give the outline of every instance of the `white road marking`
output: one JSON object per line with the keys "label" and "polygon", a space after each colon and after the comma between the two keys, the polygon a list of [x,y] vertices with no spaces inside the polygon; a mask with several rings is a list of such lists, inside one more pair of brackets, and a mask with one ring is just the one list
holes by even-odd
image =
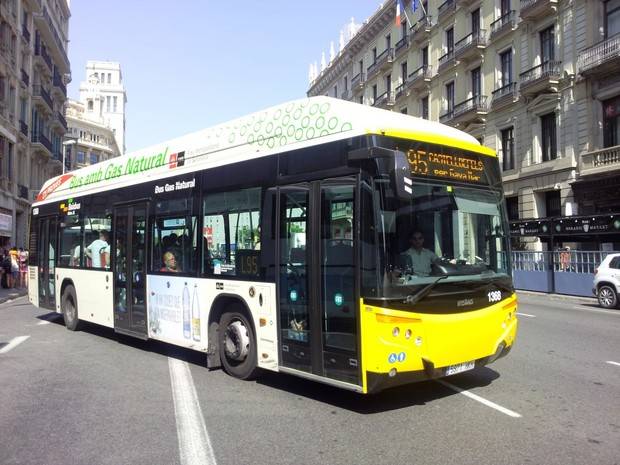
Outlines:
{"label": "white road marking", "polygon": [[537,316],[529,314],[517,312],[516,314],[520,316],[524,316],[534,318]]}
{"label": "white road marking", "polygon": [[13,338],[8,344],[0,349],[0,354],[3,354],[8,352],[20,344],[27,340],[30,336],[20,336]]}
{"label": "white road marking", "polygon": [[620,363],[612,361],[606,361],[606,363],[613,365],[620,366]]}
{"label": "white road marking", "polygon": [[181,465],[215,465],[216,462],[195,388],[189,367],[185,362],[169,357],[169,367],[172,389],[175,413]]}
{"label": "white road marking", "polygon": [[462,389],[443,380],[437,379],[435,381],[455,391],[481,403],[487,406],[497,410],[509,416],[516,418],[521,418],[522,416],[520,414],[499,405],[470,392]]}

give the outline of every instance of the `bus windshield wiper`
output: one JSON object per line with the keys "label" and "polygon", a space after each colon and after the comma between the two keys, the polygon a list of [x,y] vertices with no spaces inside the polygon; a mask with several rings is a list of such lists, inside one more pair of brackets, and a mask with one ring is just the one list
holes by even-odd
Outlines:
{"label": "bus windshield wiper", "polygon": [[404,296],[396,297],[388,297],[370,298],[373,300],[377,300],[383,302],[400,302],[408,304],[414,304],[416,303],[428,295],[433,288],[440,282],[440,281],[450,277],[446,275],[442,275],[434,281],[428,284],[422,288],[416,293]]}

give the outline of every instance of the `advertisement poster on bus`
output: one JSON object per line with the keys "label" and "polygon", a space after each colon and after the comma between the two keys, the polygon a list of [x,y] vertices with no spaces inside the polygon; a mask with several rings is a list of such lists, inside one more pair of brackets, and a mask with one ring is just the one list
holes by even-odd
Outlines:
{"label": "advertisement poster on bus", "polygon": [[189,346],[202,345],[200,309],[200,298],[199,281],[196,279],[166,276],[147,276],[149,327],[149,336],[156,339],[179,341],[182,345]]}

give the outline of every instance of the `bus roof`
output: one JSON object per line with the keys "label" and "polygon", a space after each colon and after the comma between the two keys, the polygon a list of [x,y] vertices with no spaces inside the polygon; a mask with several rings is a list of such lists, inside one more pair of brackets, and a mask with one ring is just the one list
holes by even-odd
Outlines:
{"label": "bus roof", "polygon": [[435,143],[464,149],[487,155],[495,155],[492,150],[479,144],[475,138],[461,131],[439,123],[329,97],[320,96],[295,100],[224,123],[61,175],[50,179],[43,186],[35,202],[47,202],[166,177],[205,168],[219,166],[281,152],[363,135],[384,135]]}

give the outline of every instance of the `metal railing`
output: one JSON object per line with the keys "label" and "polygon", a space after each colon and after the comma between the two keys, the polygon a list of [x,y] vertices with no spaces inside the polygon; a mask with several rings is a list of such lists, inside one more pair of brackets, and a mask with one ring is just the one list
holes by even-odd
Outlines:
{"label": "metal railing", "polygon": [[447,0],[440,5],[439,4],[438,11],[438,19],[442,19],[442,17],[446,16],[455,11],[456,9],[456,1],[454,0]]}
{"label": "metal railing", "polygon": [[445,54],[440,57],[438,63],[438,70],[447,65],[454,59],[454,49],[450,50]]}
{"label": "metal railing", "polygon": [[65,130],[66,132],[68,129],[68,127],[67,122],[63,114],[59,112],[57,112],[57,117],[59,121]]}
{"label": "metal railing", "polygon": [[483,95],[477,95],[461,102],[455,105],[453,109],[453,118],[470,111],[481,112],[488,111],[487,102],[487,96]]}
{"label": "metal railing", "polygon": [[517,91],[517,82],[512,82],[508,84],[503,86],[496,89],[492,92],[492,98],[494,101],[502,98],[509,95],[515,95]]}
{"label": "metal railing", "polygon": [[562,62],[560,61],[550,60],[532,68],[531,68],[520,74],[521,85],[524,86],[530,83],[539,79],[554,77],[560,77],[561,75],[560,67]]}
{"label": "metal railing", "polygon": [[42,57],[43,61],[45,62],[48,67],[50,71],[53,71],[53,65],[52,60],[48,53],[44,44],[42,44],[40,40],[37,40],[35,44],[35,55]]}
{"label": "metal railing", "polygon": [[406,35],[398,41],[396,43],[394,47],[394,49],[395,53],[399,53],[402,49],[407,47],[409,44],[409,37],[410,36]]}
{"label": "metal railing", "polygon": [[419,34],[421,30],[425,31],[430,30],[433,24],[432,23],[432,16],[428,15],[426,15],[421,18],[420,18],[418,22],[411,26],[410,30],[414,35],[414,40],[415,38],[415,34]]}
{"label": "metal railing", "polygon": [[49,140],[43,133],[39,132],[40,133],[32,133],[31,138],[31,142],[34,143],[38,143],[42,144],[51,154],[53,152],[53,148],[51,143]]}
{"label": "metal railing", "polygon": [[471,33],[466,36],[455,43],[454,47],[455,55],[458,55],[462,53],[470,47],[474,47],[486,45],[487,42],[486,37],[486,29],[478,29],[480,30]]}
{"label": "metal railing", "polygon": [[364,84],[366,80],[365,74],[364,72],[360,72],[352,78],[351,83],[352,87],[353,87]]}
{"label": "metal railing", "polygon": [[34,85],[33,88],[33,95],[41,97],[46,103],[53,112],[53,102],[49,94],[43,86],[39,85]]}
{"label": "metal railing", "polygon": [[620,167],[620,145],[617,146],[611,147],[586,153],[582,155],[582,170],[603,167]]}
{"label": "metal railing", "polygon": [[491,23],[491,37],[492,37],[504,29],[509,24],[511,28],[514,26],[516,17],[516,10],[512,10],[507,13]]}
{"label": "metal railing", "polygon": [[610,60],[620,58],[620,34],[598,43],[580,52],[577,61],[577,67],[580,72],[588,71]]}
{"label": "metal railing", "polygon": [[410,85],[420,79],[432,79],[432,66],[428,65],[423,65],[418,68],[409,74],[407,80],[407,84]]}
{"label": "metal railing", "polygon": [[22,120],[19,121],[20,129],[21,133],[25,136],[28,137],[28,125]]}
{"label": "metal railing", "polygon": [[596,269],[605,258],[609,254],[618,252],[602,251],[586,251],[561,250],[557,251],[512,251],[512,264],[513,270],[522,271],[547,271],[594,274]]}
{"label": "metal railing", "polygon": [[31,35],[29,31],[26,26],[27,25],[22,25],[22,35],[28,44],[30,44],[31,36]]}
{"label": "metal railing", "polygon": [[21,70],[20,68],[21,74],[21,79],[23,83],[27,86],[29,85],[29,76],[23,68]]}
{"label": "metal railing", "polygon": [[63,82],[61,77],[58,73],[54,72],[53,80],[53,84],[54,86],[59,88],[66,97],[67,92],[65,84]]}

